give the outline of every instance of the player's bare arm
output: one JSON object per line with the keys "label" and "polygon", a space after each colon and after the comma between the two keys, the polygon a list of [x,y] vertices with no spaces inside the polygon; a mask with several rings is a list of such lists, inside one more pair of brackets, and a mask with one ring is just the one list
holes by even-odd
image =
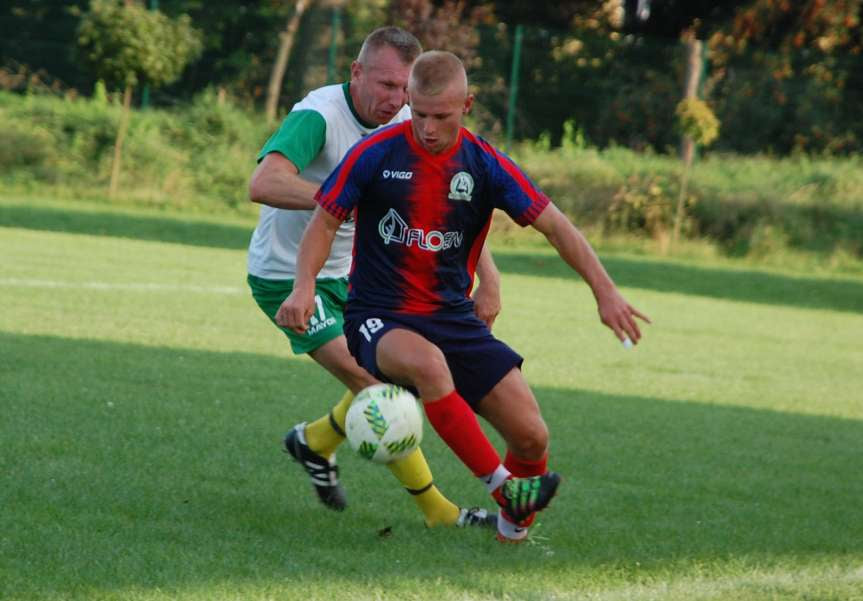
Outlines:
{"label": "player's bare arm", "polygon": [[485,244],[478,260],[476,271],[479,281],[473,292],[474,308],[476,315],[491,329],[494,322],[501,310],[500,275],[487,244]]}
{"label": "player's bare arm", "polygon": [[249,197],[252,202],[269,205],[275,208],[291,210],[313,210],[316,205],[314,197],[319,185],[301,178],[294,163],[278,152],[270,152],[261,161],[251,176],[249,188]]}
{"label": "player's bare arm", "polygon": [[649,318],[630,305],[620,293],[584,236],[557,207],[550,203],[531,225],[545,235],[564,261],[580,274],[590,287],[596,299],[601,322],[611,329],[619,340],[623,341],[628,338],[636,345],[642,336],[635,317],[649,323]]}
{"label": "player's bare arm", "polygon": [[275,318],[277,324],[291,329],[299,333],[305,332],[308,326],[309,320],[315,309],[314,295],[316,278],[330,253],[333,240],[340,225],[342,222],[319,207],[315,211],[308,225],[299,248],[296,267],[297,271],[292,292],[279,308]]}

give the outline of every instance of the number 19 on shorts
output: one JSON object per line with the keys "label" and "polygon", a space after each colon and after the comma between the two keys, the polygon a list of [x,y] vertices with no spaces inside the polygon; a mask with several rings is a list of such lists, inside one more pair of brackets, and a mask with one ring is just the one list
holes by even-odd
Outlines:
{"label": "number 19 on shorts", "polygon": [[384,325],[382,320],[378,318],[369,318],[358,328],[360,333],[364,336],[367,341],[371,342],[373,334],[380,330]]}

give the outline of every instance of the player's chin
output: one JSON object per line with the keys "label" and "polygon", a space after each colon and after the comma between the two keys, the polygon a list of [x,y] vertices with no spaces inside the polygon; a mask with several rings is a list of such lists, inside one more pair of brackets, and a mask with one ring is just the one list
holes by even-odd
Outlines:
{"label": "player's chin", "polygon": [[439,151],[441,144],[437,139],[432,139],[424,138],[422,140],[422,144],[429,152],[435,153]]}

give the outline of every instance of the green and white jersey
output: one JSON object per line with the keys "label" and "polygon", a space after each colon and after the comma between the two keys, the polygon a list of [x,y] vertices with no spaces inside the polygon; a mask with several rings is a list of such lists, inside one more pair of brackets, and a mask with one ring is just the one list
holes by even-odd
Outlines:
{"label": "green and white jersey", "polygon": [[[322,183],[352,146],[361,138],[378,128],[361,121],[354,108],[349,93],[348,83],[323,87],[313,91],[293,107],[279,128],[265,144],[258,156],[259,161],[270,152],[279,152],[291,161],[297,168],[301,177],[313,183]],[[248,258],[248,272],[255,276],[271,280],[295,279],[297,251],[303,234],[313,211],[276,209],[262,204],[258,224],[251,239]],[[350,269],[354,230],[353,220],[347,220],[340,228],[334,240],[331,253],[318,277],[323,278],[345,277]],[[390,123],[400,122],[410,118],[410,109],[405,105]]]}

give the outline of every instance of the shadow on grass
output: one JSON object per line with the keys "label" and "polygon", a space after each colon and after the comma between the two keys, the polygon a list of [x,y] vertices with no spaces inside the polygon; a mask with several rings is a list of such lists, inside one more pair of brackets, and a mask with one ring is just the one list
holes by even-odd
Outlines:
{"label": "shadow on grass", "polygon": [[0,204],[0,226],[91,235],[108,236],[176,243],[197,246],[233,249],[247,249],[253,228],[240,225],[214,223],[205,221],[153,215],[137,215],[114,211],[84,211],[37,205],[31,206]]}
{"label": "shadow on grass", "polygon": [[[445,568],[449,581],[471,591],[478,573],[519,574],[530,591],[578,566],[663,565],[678,561],[719,561],[733,557],[825,556],[863,553],[863,481],[859,477],[859,459],[863,454],[863,423],[851,420],[543,388],[536,390],[554,437],[552,465],[566,480],[548,515],[542,515],[536,534],[554,554],[513,553],[483,534],[423,529],[414,508],[384,470],[370,466],[346,452],[340,455],[353,505],[342,515],[323,510],[314,499],[305,476],[278,451],[279,435],[297,420],[317,417],[341,391],[323,372],[309,364],[250,354],[191,351],[49,337],[0,334],[0,393],[4,417],[0,423],[2,488],[0,563],[7,568],[6,593],[76,591],[81,599],[91,590],[224,586],[226,582],[344,581],[376,588],[382,581],[431,577]],[[462,498],[479,487],[430,432],[426,449],[443,489]],[[384,525],[395,525],[394,535],[383,540],[374,533]]]}
{"label": "shadow on grass", "polygon": [[[606,257],[603,262],[618,284],[622,286],[750,302],[861,313],[863,309],[863,282],[847,279],[804,278],[763,272],[692,266],[649,259]],[[247,226],[214,223],[177,218],[126,214],[118,212],[87,212],[40,206],[0,205],[0,226],[122,237],[238,250],[247,248],[252,228]],[[555,255],[540,253],[517,253],[501,252],[494,257],[501,271],[543,277],[575,278],[579,277]]]}
{"label": "shadow on grass", "polygon": [[[863,281],[846,279],[809,278],[749,270],[737,270],[689,265],[650,259],[603,257],[603,263],[618,285],[628,287],[756,303],[863,313]],[[498,253],[495,258],[500,271],[542,277],[577,278],[576,274],[556,255],[521,253]]]}
{"label": "shadow on grass", "polygon": [[856,476],[863,451],[863,422],[831,417],[794,414],[732,406],[666,401],[648,397],[618,396],[582,391],[538,389],[537,394],[558,446],[561,440],[576,440],[570,453],[559,453],[555,463],[563,473],[573,474],[578,516],[566,515],[582,544],[592,546],[595,560],[614,561],[621,557],[648,563],[658,556],[677,559],[749,555],[774,556],[822,552],[843,554],[863,551],[863,505],[855,501],[863,496],[863,480]]}

